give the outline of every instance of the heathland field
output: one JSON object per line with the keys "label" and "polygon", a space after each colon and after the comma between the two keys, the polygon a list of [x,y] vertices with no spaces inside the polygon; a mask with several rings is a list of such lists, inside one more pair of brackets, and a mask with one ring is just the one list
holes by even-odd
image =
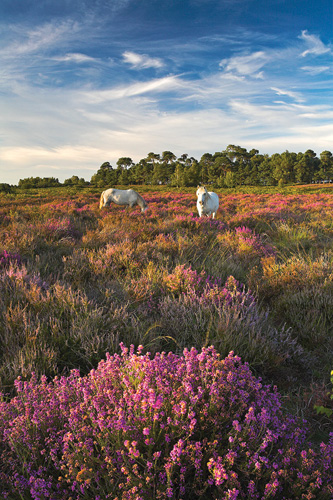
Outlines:
{"label": "heathland field", "polygon": [[100,190],[87,187],[30,190],[0,195],[0,410],[0,499],[64,500],[253,499],[332,499],[333,449],[332,383],[333,349],[333,188],[314,186],[217,190],[221,204],[215,220],[197,217],[195,188],[180,189],[135,187],[150,206],[144,215],[138,207],[130,208],[115,205],[99,210]]}

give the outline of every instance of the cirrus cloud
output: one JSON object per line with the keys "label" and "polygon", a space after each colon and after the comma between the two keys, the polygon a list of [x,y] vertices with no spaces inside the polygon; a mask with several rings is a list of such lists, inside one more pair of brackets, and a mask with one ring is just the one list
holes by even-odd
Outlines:
{"label": "cirrus cloud", "polygon": [[153,58],[145,54],[139,54],[129,51],[123,52],[123,58],[124,62],[130,64],[133,69],[159,68],[163,68],[164,64],[159,58]]}
{"label": "cirrus cloud", "polygon": [[309,48],[301,53],[301,56],[304,57],[310,54],[319,55],[321,55],[330,52],[331,50],[328,46],[327,48],[318,36],[309,34],[307,30],[303,30],[299,38],[300,38],[305,41]]}

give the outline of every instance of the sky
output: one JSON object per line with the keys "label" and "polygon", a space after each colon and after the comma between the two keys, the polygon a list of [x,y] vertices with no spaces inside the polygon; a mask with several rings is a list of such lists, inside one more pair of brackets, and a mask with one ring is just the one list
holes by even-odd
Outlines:
{"label": "sky", "polygon": [[178,157],[185,153],[199,160],[203,154],[222,151],[232,144],[270,155],[286,151],[301,152],[311,149],[318,155],[325,150],[333,151],[333,0],[28,0],[0,0],[0,183],[17,184],[19,180],[29,177],[55,177],[61,182],[75,175],[88,181],[106,160],[115,168],[118,158],[126,156],[137,162],[151,152],[171,151]]}

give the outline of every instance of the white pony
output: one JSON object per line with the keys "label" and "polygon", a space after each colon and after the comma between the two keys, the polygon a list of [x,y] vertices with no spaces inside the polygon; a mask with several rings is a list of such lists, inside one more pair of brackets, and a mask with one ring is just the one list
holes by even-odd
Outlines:
{"label": "white pony", "polygon": [[126,205],[132,207],[136,205],[136,204],[140,206],[142,214],[148,209],[148,205],[139,193],[138,193],[132,189],[123,190],[111,188],[102,192],[100,198],[100,203],[99,208],[101,209],[102,207],[109,206],[111,202],[113,202],[119,205]]}
{"label": "white pony", "polygon": [[217,211],[219,207],[219,199],[218,195],[214,192],[208,192],[205,186],[201,187],[199,185],[196,192],[197,198],[197,208],[200,218],[203,214],[208,216],[212,214],[212,218],[214,219]]}

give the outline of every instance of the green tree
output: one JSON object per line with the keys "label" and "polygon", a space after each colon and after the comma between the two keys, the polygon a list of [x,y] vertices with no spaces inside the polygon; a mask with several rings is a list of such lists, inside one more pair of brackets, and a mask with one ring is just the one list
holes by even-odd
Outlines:
{"label": "green tree", "polygon": [[126,186],[127,185],[132,184],[132,179],[131,170],[123,168],[121,168],[118,177],[118,184]]}
{"label": "green tree", "polygon": [[271,159],[268,155],[264,155],[263,159],[262,160],[258,166],[258,184],[261,185],[276,185],[277,183],[276,179],[273,177],[272,172],[272,166]]}
{"label": "green tree", "polygon": [[85,180],[84,178],[79,178],[78,176],[74,175],[71,178],[64,180],[64,186],[84,186],[88,184]]}
{"label": "green tree", "polygon": [[42,178],[38,177],[29,177],[31,178],[20,179],[18,183],[18,187],[23,189],[40,188],[56,187],[60,187],[61,185],[58,179],[53,177],[46,177]]}
{"label": "green tree", "polygon": [[0,192],[4,193],[8,193],[12,192],[12,186],[10,184],[4,183],[0,183]]}
{"label": "green tree", "polygon": [[236,176],[234,172],[228,171],[230,172],[227,172],[224,178],[224,185],[228,188],[233,188],[237,186]]}
{"label": "green tree", "polygon": [[286,184],[295,182],[295,168],[297,161],[297,154],[286,151],[281,154],[273,154],[271,158],[272,174],[273,177],[278,184],[281,181],[282,184]]}
{"label": "green tree", "polygon": [[109,162],[104,162],[98,170],[96,174],[91,177],[90,183],[94,186],[102,188],[104,187],[106,188],[111,186],[117,184],[117,172],[113,168]]}
{"label": "green tree", "polygon": [[294,168],[295,172],[295,181],[303,183],[311,183],[314,178],[319,170],[319,166],[320,162],[315,153],[311,150],[307,150],[301,157],[297,163],[296,163]]}
{"label": "green tree", "polygon": [[116,162],[118,170],[119,169],[128,169],[134,165],[133,160],[129,157],[123,157],[119,158],[117,162]]}
{"label": "green tree", "polygon": [[333,157],[331,152],[326,150],[320,154],[320,162],[316,180],[332,180],[333,178]]}
{"label": "green tree", "polygon": [[116,173],[117,171],[117,180],[118,184],[123,185],[127,185],[131,183],[132,179],[131,171],[131,167],[134,165],[133,160],[129,157],[120,157],[116,163],[117,165]]}
{"label": "green tree", "polygon": [[132,183],[135,184],[150,184],[151,182],[151,178],[152,168],[151,164],[147,163],[147,159],[141,159],[138,163],[131,167],[131,173]]}
{"label": "green tree", "polygon": [[172,163],[176,160],[176,156],[170,151],[165,151],[163,152],[162,153],[162,161],[168,163],[168,164]]}
{"label": "green tree", "polygon": [[154,169],[155,163],[160,162],[161,159],[159,154],[153,152],[149,152],[151,153],[148,153],[146,160],[149,165],[150,163],[152,167],[152,171]]}
{"label": "green tree", "polygon": [[197,161],[192,158],[192,160],[191,164],[186,170],[185,174],[185,178],[186,186],[196,186],[200,183],[201,175],[201,169],[200,165]]}
{"label": "green tree", "polygon": [[182,163],[178,162],[177,161],[173,174],[171,175],[170,182],[171,186],[181,187],[187,185],[186,167]]}
{"label": "green tree", "polygon": [[167,184],[170,179],[170,175],[169,171],[166,167],[166,163],[155,163],[154,166],[152,174],[152,183],[155,184]]}

